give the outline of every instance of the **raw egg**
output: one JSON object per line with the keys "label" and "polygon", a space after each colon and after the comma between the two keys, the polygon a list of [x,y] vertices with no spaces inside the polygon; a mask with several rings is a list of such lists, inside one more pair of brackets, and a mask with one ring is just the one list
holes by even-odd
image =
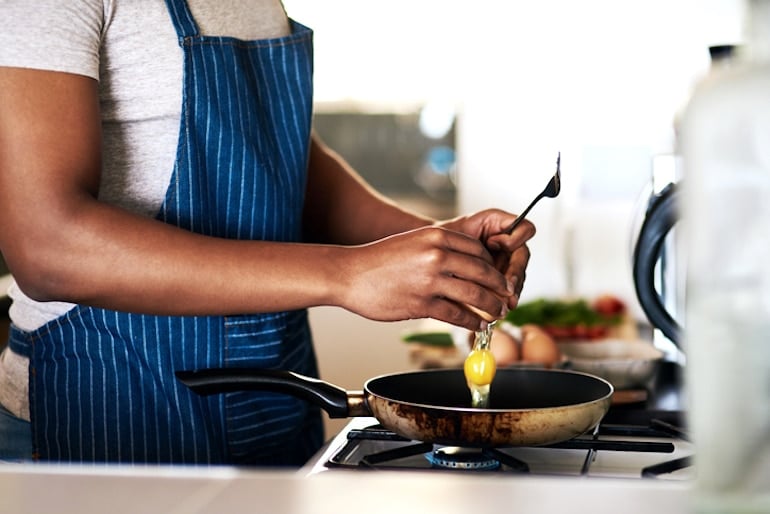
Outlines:
{"label": "raw egg", "polygon": [[479,348],[478,341],[473,349],[466,358],[464,365],[464,372],[466,380],[471,396],[471,406],[478,408],[487,408],[489,401],[490,386],[495,375],[496,371],[496,364],[493,353],[488,349],[488,340],[484,340],[487,342]]}
{"label": "raw egg", "polygon": [[488,349],[475,349],[470,352],[465,361],[464,366],[464,371],[466,379],[468,383],[478,386],[485,386],[491,384],[494,378],[496,371],[496,362],[493,353]]}

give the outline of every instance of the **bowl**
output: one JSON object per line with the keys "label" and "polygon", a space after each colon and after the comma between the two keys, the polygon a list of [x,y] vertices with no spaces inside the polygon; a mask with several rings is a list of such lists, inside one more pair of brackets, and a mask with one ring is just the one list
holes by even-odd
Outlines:
{"label": "bowl", "polygon": [[663,353],[649,342],[640,340],[604,339],[592,341],[563,343],[559,344],[559,348],[568,361],[567,367],[576,371],[580,371],[606,379],[617,389],[629,389],[643,387],[654,377],[657,372]]}

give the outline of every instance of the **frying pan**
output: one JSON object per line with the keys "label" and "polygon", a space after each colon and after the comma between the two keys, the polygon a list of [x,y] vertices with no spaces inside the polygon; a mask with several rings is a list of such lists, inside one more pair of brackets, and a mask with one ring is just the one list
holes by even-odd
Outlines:
{"label": "frying pan", "polygon": [[407,439],[454,446],[491,447],[548,445],[564,441],[584,433],[596,426],[609,409],[613,388],[609,382],[592,375],[566,370],[499,368],[492,384],[488,409],[470,407],[470,395],[462,369],[446,369],[406,372],[379,376],[368,380],[363,391],[348,391],[332,384],[287,371],[244,368],[222,368],[176,372],[177,378],[197,394],[208,395],[247,390],[268,391],[287,394],[304,399],[322,408],[333,418],[374,416],[383,427]]}

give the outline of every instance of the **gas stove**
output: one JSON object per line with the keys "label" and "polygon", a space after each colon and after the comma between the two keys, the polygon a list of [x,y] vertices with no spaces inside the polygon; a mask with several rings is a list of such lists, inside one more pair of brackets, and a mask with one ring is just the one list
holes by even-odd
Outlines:
{"label": "gas stove", "polygon": [[682,367],[667,361],[662,365],[657,377],[643,392],[642,400],[614,404],[597,427],[589,433],[559,444],[539,447],[517,447],[486,449],[449,447],[407,440],[382,428],[374,418],[353,418],[301,471],[307,474],[331,473],[341,470],[392,470],[431,473],[485,473],[538,476],[616,478],[687,482],[694,482],[695,470],[693,465],[694,445],[690,442],[686,429],[686,402],[682,393]]}
{"label": "gas stove", "polygon": [[481,448],[452,447],[407,440],[381,427],[374,418],[354,418],[305,468],[308,474],[326,473],[338,470],[391,470],[440,473],[479,472],[574,477],[631,478],[666,480],[691,480],[695,477],[692,464],[693,448],[681,426],[681,413],[648,411],[616,414],[612,412],[592,432],[562,443],[537,447]]}

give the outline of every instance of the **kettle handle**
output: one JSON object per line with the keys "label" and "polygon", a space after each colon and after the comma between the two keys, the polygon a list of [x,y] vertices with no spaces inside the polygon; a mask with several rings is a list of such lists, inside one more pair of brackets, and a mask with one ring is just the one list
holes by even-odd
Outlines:
{"label": "kettle handle", "polygon": [[653,199],[641,228],[639,236],[634,250],[633,267],[633,276],[637,296],[642,308],[653,326],[661,330],[663,334],[679,346],[679,340],[681,329],[662,303],[661,296],[655,288],[655,266],[659,259],[666,236],[678,220],[677,205],[679,194],[679,187],[672,182],[664,188],[659,195]]}

